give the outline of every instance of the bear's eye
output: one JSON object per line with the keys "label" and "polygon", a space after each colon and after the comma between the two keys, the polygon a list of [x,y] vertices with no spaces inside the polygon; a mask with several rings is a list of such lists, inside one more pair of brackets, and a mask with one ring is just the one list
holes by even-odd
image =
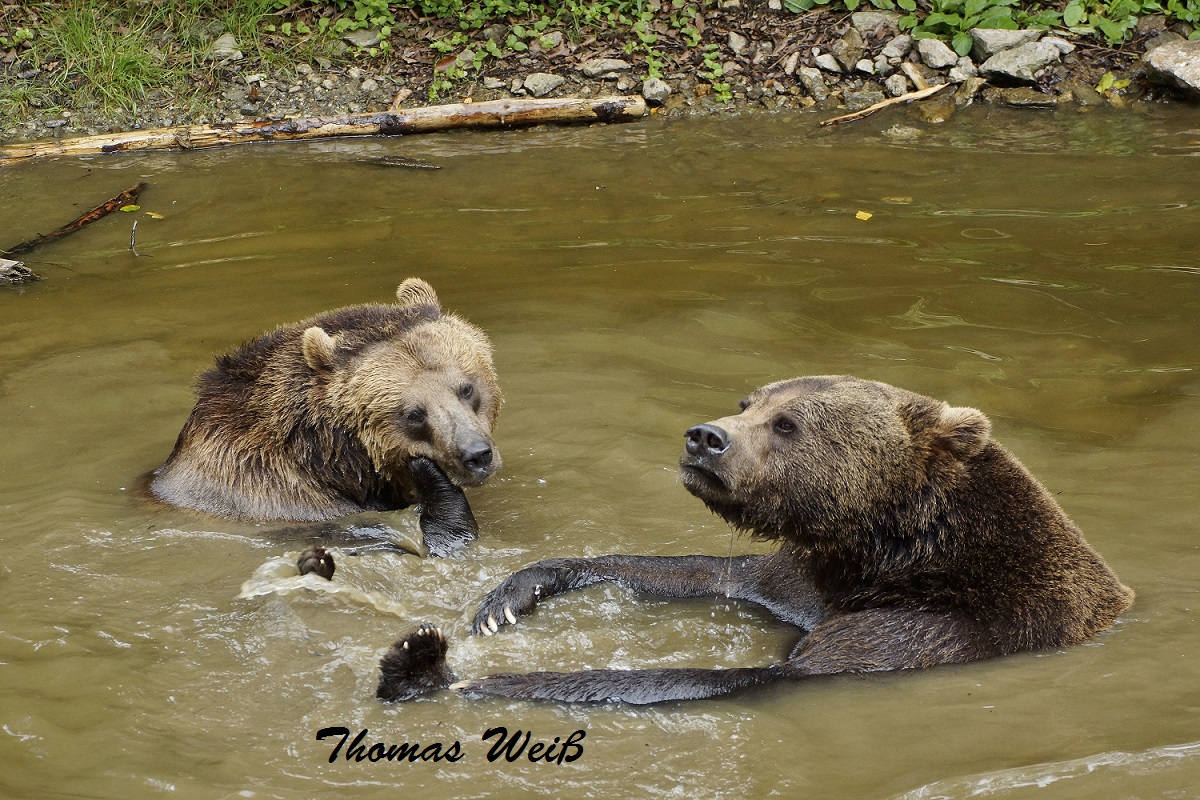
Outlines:
{"label": "bear's eye", "polygon": [[772,423],[772,427],[775,432],[781,435],[789,435],[795,432],[797,428],[796,424],[790,419],[786,417],[779,417]]}
{"label": "bear's eye", "polygon": [[478,412],[481,405],[481,397],[473,385],[468,383],[463,385],[459,391],[459,396],[462,401],[470,404],[473,411]]}
{"label": "bear's eye", "polygon": [[421,428],[426,424],[427,416],[426,410],[420,407],[415,407],[405,412],[403,418],[406,425],[412,428]]}

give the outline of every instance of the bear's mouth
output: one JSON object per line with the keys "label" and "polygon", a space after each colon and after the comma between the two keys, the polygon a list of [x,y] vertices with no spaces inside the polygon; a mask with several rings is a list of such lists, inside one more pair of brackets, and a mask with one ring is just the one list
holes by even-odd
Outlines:
{"label": "bear's mouth", "polygon": [[686,456],[680,460],[680,478],[685,488],[694,495],[702,499],[712,497],[725,498],[730,494],[730,488],[720,476],[707,465],[698,460]]}

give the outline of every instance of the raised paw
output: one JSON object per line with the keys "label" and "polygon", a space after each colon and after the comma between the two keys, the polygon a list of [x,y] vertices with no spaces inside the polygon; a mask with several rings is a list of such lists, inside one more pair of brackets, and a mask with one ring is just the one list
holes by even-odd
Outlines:
{"label": "raised paw", "polygon": [[377,690],[377,698],[389,702],[405,701],[447,687],[456,680],[446,663],[447,642],[441,630],[432,624],[425,623],[396,641],[380,661],[381,674]]}
{"label": "raised paw", "polygon": [[518,617],[532,612],[543,595],[543,582],[550,576],[543,576],[537,567],[522,570],[512,575],[487,595],[481,603],[472,623],[472,630],[477,635],[492,635],[503,625],[516,623]]}
{"label": "raised paw", "polygon": [[314,573],[328,580],[332,580],[336,568],[333,556],[323,547],[315,546],[303,551],[297,562],[297,568],[300,575]]}

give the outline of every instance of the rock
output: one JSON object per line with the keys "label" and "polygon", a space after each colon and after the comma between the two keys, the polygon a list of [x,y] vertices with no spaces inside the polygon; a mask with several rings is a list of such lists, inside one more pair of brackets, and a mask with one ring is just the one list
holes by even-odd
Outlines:
{"label": "rock", "polygon": [[863,56],[865,52],[865,44],[862,36],[857,29],[851,27],[842,37],[834,42],[830,48],[833,56],[845,71],[853,70],[854,66]]}
{"label": "rock", "polygon": [[547,73],[533,73],[525,78],[522,85],[525,90],[535,97],[543,97],[547,95],[555,89],[562,85],[566,81],[563,77]]}
{"label": "rock", "polygon": [[959,57],[955,51],[939,39],[928,38],[917,41],[917,48],[923,62],[932,69],[943,69],[955,65],[958,61]]}
{"label": "rock", "polygon": [[1062,54],[1054,44],[1038,41],[1024,44],[995,54],[982,63],[979,68],[983,74],[994,77],[1004,77],[1027,82],[1033,82],[1037,72],[1048,66],[1059,62]]}
{"label": "rock", "polygon": [[894,12],[878,11],[853,12],[850,17],[852,27],[858,30],[861,34],[870,35],[881,28],[894,32],[898,32],[900,15]]}
{"label": "rock", "polygon": [[751,46],[748,38],[736,32],[732,31],[728,35],[728,46],[734,53],[740,56],[745,55],[750,50]]}
{"label": "rock", "polygon": [[368,48],[377,46],[382,40],[382,35],[380,29],[376,28],[369,29],[360,29],[346,32],[342,37],[343,41],[360,48]]}
{"label": "rock", "polygon": [[580,71],[589,78],[616,77],[616,73],[628,72],[633,67],[630,63],[620,59],[602,58],[596,58],[585,62],[580,66]]}
{"label": "rock", "polygon": [[871,60],[864,58],[858,61],[855,65],[855,71],[870,75],[875,74],[875,65]]}
{"label": "rock", "polygon": [[797,74],[808,95],[818,102],[827,99],[829,92],[823,76],[819,70],[811,67],[802,67],[797,70]]}
{"label": "rock", "polygon": [[503,88],[505,85],[504,81],[495,77],[488,76],[482,79],[482,84],[486,89],[495,90]]}
{"label": "rock", "polygon": [[367,93],[373,92],[378,88],[378,84],[373,78],[365,78],[360,85],[360,91]]}
{"label": "rock", "polygon": [[515,95],[523,95],[527,93],[523,86],[523,82],[521,78],[518,77],[513,79],[510,88],[510,92]]}
{"label": "rock", "polygon": [[206,58],[212,61],[224,62],[241,60],[244,56],[239,49],[239,44],[232,33],[225,33],[216,39],[210,48]]}
{"label": "rock", "polygon": [[622,76],[617,79],[616,88],[621,92],[630,92],[637,86],[637,82],[629,76]]}
{"label": "rock", "polygon": [[1062,55],[1066,55],[1075,51],[1076,49],[1075,45],[1068,41],[1059,37],[1049,36],[1045,36],[1039,41],[1054,45]]}
{"label": "rock", "polygon": [[913,44],[913,40],[911,36],[907,34],[902,34],[892,38],[882,50],[881,55],[887,58],[902,58],[908,55],[912,48]]}
{"label": "rock", "polygon": [[1147,76],[1153,81],[1177,87],[1194,98],[1200,98],[1200,41],[1184,41],[1165,44],[1146,53],[1143,57],[1143,62],[1146,68]]}
{"label": "rock", "polygon": [[978,76],[974,76],[966,79],[955,92],[954,97],[955,103],[959,106],[963,106],[970,105],[978,93],[986,84],[986,80]]}
{"label": "rock", "polygon": [[884,131],[885,136],[895,141],[914,141],[924,135],[924,132],[919,129],[909,125],[896,124]]}
{"label": "rock", "polygon": [[1146,53],[1162,45],[1185,41],[1185,37],[1172,31],[1164,31],[1145,43],[1144,48]]}
{"label": "rock", "polygon": [[904,94],[909,91],[909,83],[905,76],[899,73],[895,73],[887,78],[884,82],[884,89],[889,96],[896,97]]}
{"label": "rock", "polygon": [[941,124],[950,120],[958,108],[953,97],[944,94],[940,94],[926,100],[911,104],[909,108],[909,113],[918,120],[931,124]]}
{"label": "rock", "polygon": [[302,63],[296,65],[295,69],[298,75],[299,74],[307,75],[312,73],[312,67],[307,64]]}
{"label": "rock", "polygon": [[1071,81],[1065,82],[1064,87],[1070,91],[1074,98],[1076,103],[1082,106],[1098,106],[1103,105],[1108,101],[1092,86],[1083,81]]}
{"label": "rock", "polygon": [[1156,14],[1139,17],[1135,26],[1135,33],[1140,36],[1155,36],[1164,32],[1167,30],[1167,20],[1166,15]]}
{"label": "rock", "polygon": [[835,57],[829,54],[822,53],[814,59],[816,66],[825,71],[835,73],[841,73],[843,70],[841,65]]}
{"label": "rock", "polygon": [[1039,30],[1021,30],[987,29],[973,28],[969,32],[973,40],[972,55],[976,61],[982,62],[1003,51],[1036,41],[1041,38],[1043,32]]}
{"label": "rock", "polygon": [[22,262],[0,257],[0,284],[14,286],[32,282],[42,279],[31,270]]}
{"label": "rock", "polygon": [[884,93],[876,89],[863,89],[863,90],[847,92],[845,95],[845,101],[847,108],[851,111],[857,111],[883,101],[885,98]]}
{"label": "rock", "polygon": [[896,70],[896,66],[891,63],[886,57],[879,55],[873,60],[873,67],[877,74],[886,77],[892,75]]}
{"label": "rock", "polygon": [[989,87],[983,94],[985,100],[991,103],[1006,105],[1019,108],[1054,108],[1058,102],[1058,98],[1037,91],[1027,87],[1004,88],[998,87]]}
{"label": "rock", "polygon": [[656,105],[660,105],[664,104],[671,94],[671,90],[666,82],[658,78],[651,77],[646,79],[642,85],[642,95],[649,104]]}
{"label": "rock", "polygon": [[948,79],[951,83],[960,84],[968,79],[978,75],[978,70],[969,57],[960,57],[953,68],[948,72]]}

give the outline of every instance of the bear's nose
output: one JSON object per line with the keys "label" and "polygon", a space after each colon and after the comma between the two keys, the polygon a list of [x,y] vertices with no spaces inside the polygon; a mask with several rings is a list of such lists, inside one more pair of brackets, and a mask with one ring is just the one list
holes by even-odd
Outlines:
{"label": "bear's nose", "polygon": [[460,459],[463,465],[472,472],[479,473],[486,473],[492,464],[493,456],[493,451],[486,441],[478,440],[464,447],[460,455]]}
{"label": "bear's nose", "polygon": [[685,448],[688,454],[695,456],[718,456],[724,453],[729,447],[731,443],[729,435],[725,430],[715,425],[704,423],[691,428],[685,433],[686,441]]}

